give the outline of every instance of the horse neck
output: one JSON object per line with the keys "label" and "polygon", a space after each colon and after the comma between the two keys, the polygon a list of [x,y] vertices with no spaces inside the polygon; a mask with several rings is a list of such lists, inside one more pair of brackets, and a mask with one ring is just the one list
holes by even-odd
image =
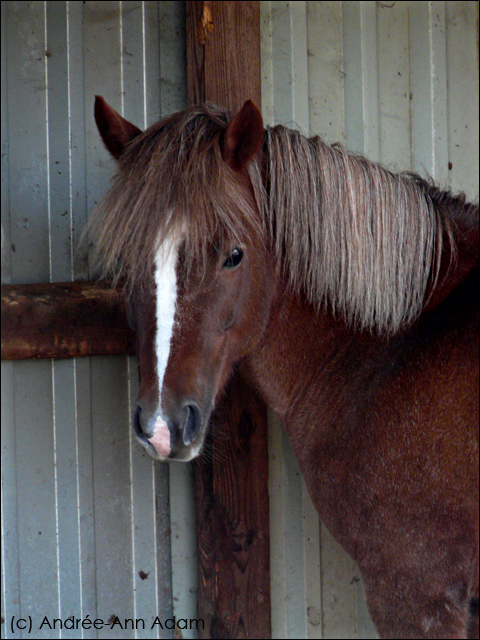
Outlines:
{"label": "horse neck", "polygon": [[[356,333],[342,321],[334,318],[331,314],[319,312],[302,296],[290,292],[286,284],[279,287],[273,308],[270,322],[261,342],[245,363],[249,374],[268,403],[280,417],[287,421],[307,402],[319,405],[330,380],[334,385],[341,384],[346,388],[351,382],[352,387],[361,385],[361,363],[375,351],[382,340],[367,333]],[[355,362],[359,362],[355,376],[351,375]]]}
{"label": "horse neck", "polygon": [[269,324],[261,342],[245,361],[247,373],[267,402],[284,421],[297,454],[300,459],[308,446],[304,430],[296,429],[299,424],[321,425],[323,445],[344,436],[353,423],[352,410],[371,411],[374,405],[372,401],[386,380],[393,375],[396,367],[411,366],[406,362],[415,362],[414,352],[434,342],[438,345],[446,340],[452,325],[468,339],[471,316],[475,314],[476,286],[475,274],[478,269],[478,226],[457,221],[454,232],[457,255],[453,260],[448,248],[444,249],[437,286],[430,296],[421,321],[388,339],[365,331],[355,330],[327,311],[319,312],[301,295],[292,292],[284,281],[278,283]]}

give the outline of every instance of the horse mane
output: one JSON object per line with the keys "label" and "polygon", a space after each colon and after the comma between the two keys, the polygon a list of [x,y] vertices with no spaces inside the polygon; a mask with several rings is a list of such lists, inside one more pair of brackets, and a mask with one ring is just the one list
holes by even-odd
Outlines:
{"label": "horse mane", "polygon": [[269,220],[276,251],[295,289],[302,287],[310,301],[316,305],[329,304],[333,312],[341,315],[354,325],[384,333],[394,333],[417,318],[424,306],[427,290],[434,286],[439,271],[443,245],[446,238],[453,247],[452,223],[444,201],[442,207],[436,191],[418,176],[411,174],[395,174],[359,155],[349,153],[339,144],[329,146],[318,137],[307,138],[297,131],[278,126],[266,129],[264,147],[267,180],[265,196],[256,197],[264,203],[264,214]]}
{"label": "horse mane", "polygon": [[89,222],[89,235],[95,243],[94,257],[103,274],[124,275],[130,285],[151,267],[159,243],[173,234],[180,234],[187,244],[186,255],[205,257],[213,239],[244,237],[253,231],[267,235],[276,255],[278,268],[284,272],[294,290],[304,292],[310,302],[318,308],[325,304],[352,324],[381,333],[394,333],[417,318],[425,304],[426,292],[434,287],[439,271],[443,246],[446,241],[454,253],[452,207],[459,215],[468,206],[478,217],[478,207],[470,205],[412,174],[395,174],[361,156],[347,153],[341,145],[327,145],[319,137],[307,138],[297,131],[281,126],[265,129],[262,152],[248,167],[258,209],[254,206],[236,174],[222,161],[219,140],[231,117],[229,112],[208,104],[189,108],[157,123],[133,140],[120,158],[120,169],[109,192]]}

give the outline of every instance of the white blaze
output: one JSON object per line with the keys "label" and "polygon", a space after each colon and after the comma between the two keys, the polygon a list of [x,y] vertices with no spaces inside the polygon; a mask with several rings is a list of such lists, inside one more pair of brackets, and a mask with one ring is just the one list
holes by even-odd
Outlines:
{"label": "white blaze", "polygon": [[[156,322],[155,345],[156,361],[159,395],[159,402],[158,409],[161,413],[161,407],[160,403],[164,377],[169,356],[173,331],[175,310],[177,294],[176,267],[178,252],[178,243],[162,243],[155,257],[156,310]],[[154,436],[149,440],[163,458],[170,452],[168,427],[162,418],[158,417],[155,426]]]}

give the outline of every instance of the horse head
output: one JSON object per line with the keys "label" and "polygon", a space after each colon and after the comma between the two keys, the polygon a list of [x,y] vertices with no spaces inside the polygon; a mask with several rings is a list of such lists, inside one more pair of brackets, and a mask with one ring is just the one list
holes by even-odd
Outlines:
{"label": "horse head", "polygon": [[[202,246],[200,252],[193,252],[187,240],[188,230],[184,221],[156,242],[151,268],[135,280],[127,297],[128,320],[137,333],[137,352],[140,376],[140,386],[133,418],[133,428],[138,439],[153,459],[172,459],[188,461],[198,456],[202,449],[211,413],[235,366],[259,341],[267,325],[273,293],[271,283],[274,270],[259,228],[255,225],[234,234],[220,226],[200,239]],[[259,217],[248,174],[247,167],[262,145],[263,127],[261,115],[253,103],[248,100],[241,110],[228,124],[216,141],[221,158],[238,188],[237,197],[246,201]],[[112,155],[121,161],[127,148],[132,146],[143,133],[117,113],[100,97],[96,98],[95,119],[103,141]],[[202,216],[214,216],[214,211],[201,211]],[[158,215],[169,216],[173,212],[157,211]],[[171,174],[172,182],[181,177]],[[168,190],[168,184],[158,186]]]}

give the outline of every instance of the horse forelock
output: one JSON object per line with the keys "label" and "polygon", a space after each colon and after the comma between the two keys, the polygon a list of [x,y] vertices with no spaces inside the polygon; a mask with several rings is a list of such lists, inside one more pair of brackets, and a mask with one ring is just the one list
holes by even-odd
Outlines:
{"label": "horse forelock", "polygon": [[133,140],[121,157],[119,169],[110,189],[91,217],[88,227],[88,235],[93,245],[93,264],[102,277],[123,278],[128,288],[153,269],[156,254],[161,244],[181,237],[186,245],[185,254],[190,261],[197,259],[205,263],[211,244],[230,238],[240,238],[252,232],[263,233],[260,218],[238,176],[222,159],[219,140],[231,117],[230,113],[210,105],[188,108],[157,123]]}

